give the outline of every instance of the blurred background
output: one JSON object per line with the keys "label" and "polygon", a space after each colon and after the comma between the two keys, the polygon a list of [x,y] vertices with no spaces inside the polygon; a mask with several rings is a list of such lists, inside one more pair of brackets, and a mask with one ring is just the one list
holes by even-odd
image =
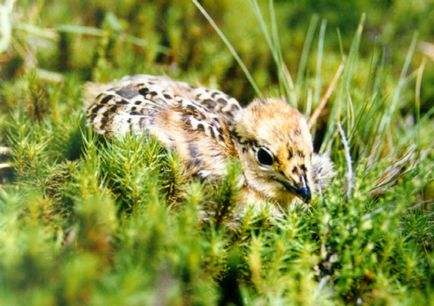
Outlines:
{"label": "blurred background", "polygon": [[[126,74],[141,73],[164,73],[174,77],[217,86],[246,103],[255,94],[239,66],[214,30],[191,1],[158,0],[154,1],[84,1],[23,0],[16,2],[10,17],[12,37],[0,54],[0,80],[4,82],[24,74],[29,70],[38,69],[55,78],[50,72],[74,75],[81,80],[108,81]],[[316,56],[320,27],[323,22],[325,32],[323,73],[326,80],[330,80],[337,66],[349,48],[362,15],[367,14],[360,50],[361,56],[365,61],[361,71],[366,74],[374,52],[382,53],[382,59],[392,75],[399,75],[413,34],[418,32],[418,42],[434,42],[434,0],[407,1],[403,0],[355,1],[323,0],[289,1],[279,0],[274,2],[274,6],[284,61],[295,79],[306,40],[312,39],[306,70],[307,80],[315,73]],[[204,7],[238,52],[261,89],[271,93],[278,80],[272,56],[250,2],[243,0],[221,0],[217,1],[200,1]],[[432,61],[426,64],[421,95],[421,108],[426,110],[434,98],[434,70]],[[422,55],[419,48],[414,54],[413,66],[419,65]],[[268,5],[267,1],[260,1],[265,10]]]}

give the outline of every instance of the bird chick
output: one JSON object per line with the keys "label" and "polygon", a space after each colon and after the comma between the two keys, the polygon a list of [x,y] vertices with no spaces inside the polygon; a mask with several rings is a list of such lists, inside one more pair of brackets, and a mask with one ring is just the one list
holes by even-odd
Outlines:
{"label": "bird chick", "polygon": [[[326,157],[314,158],[311,136],[303,115],[284,101],[279,99],[256,99],[245,108],[241,108],[237,100],[220,91],[201,87],[193,87],[186,83],[172,80],[163,76],[135,75],[110,84],[90,86],[90,96],[96,96],[87,111],[88,123],[97,133],[113,136],[118,136],[126,133],[145,134],[154,136],[166,147],[177,152],[183,162],[187,174],[209,180],[218,179],[226,175],[226,164],[231,160],[236,159],[240,161],[244,177],[244,190],[247,198],[264,199],[286,207],[296,196],[308,203],[317,185],[326,185],[333,171],[329,170],[330,176],[312,177],[319,172]],[[312,164],[312,160],[320,162]]]}

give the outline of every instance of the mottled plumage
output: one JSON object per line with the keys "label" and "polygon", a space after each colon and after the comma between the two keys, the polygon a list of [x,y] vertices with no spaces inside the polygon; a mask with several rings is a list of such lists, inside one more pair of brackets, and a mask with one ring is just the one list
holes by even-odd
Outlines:
{"label": "mottled plumage", "polygon": [[286,206],[296,195],[308,202],[311,196],[311,190],[314,185],[324,185],[331,176],[312,177],[322,171],[318,168],[325,164],[332,165],[326,157],[313,159],[320,161],[312,166],[313,150],[311,137],[304,117],[294,108],[284,101],[277,99],[256,99],[245,108],[241,108],[237,100],[218,90],[196,87],[161,76],[136,75],[126,77],[119,81],[104,85],[93,85],[92,92],[99,91],[87,111],[88,123],[97,133],[113,136],[118,136],[129,132],[152,135],[168,148],[177,151],[184,163],[187,173],[205,179],[217,179],[225,175],[226,163],[232,159],[239,159],[243,169],[245,185],[245,196],[266,199]]}

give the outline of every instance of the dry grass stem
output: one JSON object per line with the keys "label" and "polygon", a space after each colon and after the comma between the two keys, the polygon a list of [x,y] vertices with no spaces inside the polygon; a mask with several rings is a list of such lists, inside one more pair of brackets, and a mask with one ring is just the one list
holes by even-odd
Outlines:
{"label": "dry grass stem", "polygon": [[328,101],[331,95],[332,94],[337,82],[342,74],[344,68],[344,64],[342,63],[341,63],[338,68],[325,94],[321,100],[318,106],[310,118],[308,122],[308,125],[311,130],[312,127],[316,122],[318,118]]}

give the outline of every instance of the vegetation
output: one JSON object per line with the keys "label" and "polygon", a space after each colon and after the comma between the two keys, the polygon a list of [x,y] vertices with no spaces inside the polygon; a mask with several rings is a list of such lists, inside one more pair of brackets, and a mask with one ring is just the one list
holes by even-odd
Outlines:
{"label": "vegetation", "polygon": [[[0,7],[0,305],[238,305],[427,305],[434,299],[433,150],[434,55],[429,47],[434,37],[433,1],[288,1],[175,1],[169,0],[147,1],[5,1]],[[238,220],[234,214],[239,164],[229,164],[227,177],[218,186],[186,178],[176,154],[163,149],[154,140],[130,136],[115,141],[98,137],[86,127],[82,85],[87,81],[107,81],[134,73],[166,74],[174,78],[220,88],[245,103],[259,95],[282,96],[315,120],[311,120],[316,149],[333,157],[338,175],[331,187],[308,207],[294,205],[281,217],[272,217],[268,203],[253,203]]]}

